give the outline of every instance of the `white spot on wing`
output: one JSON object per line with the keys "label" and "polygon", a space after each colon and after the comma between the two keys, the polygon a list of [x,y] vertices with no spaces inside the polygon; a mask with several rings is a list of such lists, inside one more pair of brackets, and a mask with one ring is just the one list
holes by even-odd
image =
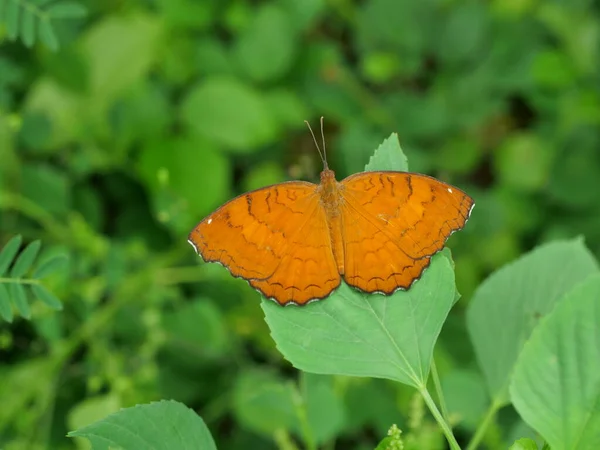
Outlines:
{"label": "white spot on wing", "polygon": [[210,225],[211,224],[213,219],[211,218],[210,217],[207,221],[207,224]]}
{"label": "white spot on wing", "polygon": [[450,187],[448,189],[447,187],[447,191],[450,193],[453,193],[453,191]]}

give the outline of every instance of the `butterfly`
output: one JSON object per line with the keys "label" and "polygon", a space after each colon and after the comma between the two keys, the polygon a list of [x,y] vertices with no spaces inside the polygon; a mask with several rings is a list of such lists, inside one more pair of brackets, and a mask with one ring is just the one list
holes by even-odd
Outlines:
{"label": "butterfly", "polygon": [[432,256],[443,248],[449,235],[465,226],[474,205],[473,199],[460,189],[423,174],[394,171],[376,171],[357,173],[338,182],[333,171],[328,168],[324,144],[322,158],[324,166],[319,185],[303,181],[284,182],[245,193],[227,202],[199,223],[190,233],[189,242],[206,262],[218,262],[225,266],[233,276],[243,278],[264,296],[282,305],[292,304],[303,305],[329,296],[342,282],[366,293],[391,294],[399,289],[409,289],[429,265]]}

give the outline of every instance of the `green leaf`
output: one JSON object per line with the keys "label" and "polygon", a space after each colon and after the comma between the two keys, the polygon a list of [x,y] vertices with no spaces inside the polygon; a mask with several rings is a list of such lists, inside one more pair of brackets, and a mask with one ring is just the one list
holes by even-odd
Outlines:
{"label": "green leaf", "polygon": [[110,15],[99,21],[87,31],[81,42],[81,53],[86,56],[86,64],[89,69],[89,79],[90,103],[88,107],[97,114],[101,114],[121,95],[144,78],[159,54],[157,49],[161,38],[163,27],[159,19],[151,15],[138,13],[121,16]]}
{"label": "green leaf", "polygon": [[22,239],[20,235],[16,235],[7,242],[0,253],[0,277],[4,275],[9,267],[13,261],[21,245]]}
{"label": "green leaf", "polygon": [[120,447],[124,450],[131,450],[151,447],[156,450],[181,449],[197,449],[216,450],[216,446],[212,437],[203,420],[183,404],[173,401],[161,401],[154,403],[126,408],[99,421],[69,433],[69,437],[84,437],[88,439],[94,448]]}
{"label": "green leaf", "polygon": [[62,310],[63,306],[60,300],[56,296],[46,289],[43,285],[37,284],[32,284],[31,288],[36,297],[51,308],[55,310]]}
{"label": "green leaf", "polygon": [[182,106],[182,118],[191,130],[217,143],[238,152],[247,152],[274,139],[276,134],[276,123],[269,110],[266,101],[258,92],[249,86],[228,78],[214,77],[204,81],[190,91]]}
{"label": "green leaf", "polygon": [[39,36],[41,41],[50,49],[54,51],[57,51],[59,47],[59,43],[53,28],[52,24],[49,19],[42,19],[38,21],[39,30]]}
{"label": "green leaf", "polygon": [[33,273],[32,278],[36,279],[40,279],[45,277],[56,271],[66,264],[68,258],[64,255],[58,255],[48,259],[43,263],[38,266]]}
{"label": "green leaf", "polygon": [[408,161],[401,148],[397,133],[392,133],[374,152],[365,168],[366,171],[388,170],[403,171],[408,171]]}
{"label": "green leaf", "polygon": [[521,438],[514,442],[509,449],[510,450],[538,450],[538,446],[537,446],[536,442],[528,438]]}
{"label": "green leaf", "polygon": [[19,2],[15,1],[9,1],[6,7],[6,19],[5,17],[6,33],[10,40],[14,40],[18,36],[19,30],[19,24],[20,6]]}
{"label": "green leaf", "polygon": [[240,424],[249,429],[261,434],[272,436],[275,430],[281,428],[289,430],[294,429],[297,420],[294,402],[294,389],[291,383],[282,380],[268,372],[254,370],[242,372],[234,387],[233,394],[233,406],[236,417]]}
{"label": "green leaf", "polygon": [[5,285],[0,283],[0,316],[8,322],[13,322],[13,313],[9,295]]}
{"label": "green leaf", "polygon": [[535,329],[517,361],[510,387],[511,400],[522,418],[542,436],[552,449],[600,449],[600,332],[600,274],[591,276],[564,296],[550,315]]}
{"label": "green leaf", "polygon": [[338,394],[334,391],[333,378],[328,376],[312,374],[303,372],[301,384],[306,407],[306,414],[313,437],[317,444],[324,443],[336,437],[342,430],[345,424],[345,413],[344,406]]}
{"label": "green leaf", "polygon": [[441,379],[442,391],[444,393],[449,415],[454,418],[453,423],[469,430],[475,430],[481,419],[484,415],[489,404],[489,400],[485,384],[483,378],[480,373],[473,370],[459,369],[450,372]]}
{"label": "green leaf", "polygon": [[46,11],[48,15],[53,18],[81,18],[87,16],[87,8],[80,3],[72,2],[63,2],[51,5]]}
{"label": "green leaf", "polygon": [[189,303],[172,312],[165,313],[163,317],[163,327],[170,344],[175,350],[182,354],[187,348],[196,358],[199,354],[209,357],[222,357],[228,352],[231,343],[221,311],[208,298],[199,298],[193,303]]}
{"label": "green leaf", "polygon": [[343,283],[337,291],[326,299],[303,307],[283,307],[263,298],[262,307],[273,337],[279,350],[296,368],[315,373],[375,377],[390,379],[421,388],[427,380],[434,344],[455,298],[454,274],[448,257],[442,253],[432,257],[432,263],[420,279],[407,291],[399,291],[390,296],[362,294]]}
{"label": "green leaf", "polygon": [[[172,201],[167,201],[161,204],[159,195],[161,191],[167,190],[173,193],[175,198],[185,202],[187,208],[185,212],[193,215],[192,221],[196,221],[223,202],[229,195],[231,172],[229,159],[213,144],[205,139],[197,138],[188,138],[161,140],[154,140],[143,147],[140,152],[137,166],[138,172],[156,196],[155,206],[158,214],[176,218],[175,212],[168,214],[174,208],[182,208]],[[189,163],[198,157],[198,151],[201,147],[203,164],[198,165]],[[190,227],[188,220],[182,220],[184,227]],[[205,194],[198,196],[198,191]]]}
{"label": "green leaf", "polygon": [[20,278],[30,269],[34,262],[37,256],[40,249],[41,244],[41,240],[37,240],[30,243],[21,253],[17,258],[12,268],[11,273],[11,277],[16,278]]}
{"label": "green leaf", "polygon": [[12,301],[20,315],[24,318],[29,319],[31,318],[31,311],[26,292],[22,284],[18,283],[10,283],[9,290]]}
{"label": "green leaf", "polygon": [[484,374],[490,395],[499,407],[509,402],[508,391],[509,378],[519,353],[529,336],[541,317],[551,311],[555,303],[568,291],[594,273],[598,273],[598,266],[594,258],[584,245],[580,238],[568,241],[559,241],[541,246],[512,263],[495,272],[479,286],[472,299],[467,310],[467,326],[479,364]]}
{"label": "green leaf", "polygon": [[259,8],[253,16],[253,21],[241,34],[236,41],[234,53],[241,67],[248,76],[257,81],[266,81],[279,78],[289,71],[294,60],[299,42],[297,33],[291,18],[286,10],[274,4],[269,3]]}
{"label": "green leaf", "polygon": [[21,34],[23,42],[27,47],[31,47],[35,41],[35,37],[36,17],[32,12],[28,10],[24,10],[23,13],[21,27]]}

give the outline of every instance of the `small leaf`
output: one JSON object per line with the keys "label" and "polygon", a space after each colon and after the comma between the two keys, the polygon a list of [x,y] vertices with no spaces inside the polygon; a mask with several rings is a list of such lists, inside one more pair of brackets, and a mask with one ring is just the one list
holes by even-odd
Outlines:
{"label": "small leaf", "polygon": [[9,296],[8,292],[4,284],[0,284],[0,316],[8,322],[13,322],[13,314]]}
{"label": "small leaf", "polygon": [[68,433],[68,437],[84,437],[90,440],[94,448],[100,448],[117,447],[125,449],[149,448],[149,443],[156,443],[152,447],[158,449],[191,449],[216,450],[216,446],[212,437],[203,420],[183,404],[173,401],[162,401],[154,403],[123,409],[101,420],[72,432]]}
{"label": "small leaf", "polygon": [[9,289],[12,301],[20,315],[27,319],[31,319],[31,311],[30,306],[27,299],[27,295],[24,288],[22,284],[18,283],[11,283]]}
{"label": "small leaf", "polygon": [[534,330],[516,362],[510,387],[511,400],[521,417],[542,436],[552,449],[568,449],[579,450],[600,448],[600,332],[600,275],[593,275],[566,294],[558,303],[554,310]]}
{"label": "small leaf", "polygon": [[389,137],[382,142],[371,157],[368,164],[365,167],[365,171],[387,170],[408,171],[408,161],[400,146],[398,135],[397,133],[392,133]]}
{"label": "small leaf", "polygon": [[58,40],[56,36],[50,20],[46,19],[43,19],[38,22],[39,24],[39,35],[42,42],[49,48],[54,51],[58,50],[59,46]]}
{"label": "small leaf", "polygon": [[19,2],[15,1],[9,1],[6,7],[6,17],[5,21],[6,27],[6,34],[10,40],[14,40],[18,36],[19,28],[19,15],[20,9]]}
{"label": "small leaf", "polygon": [[55,18],[79,18],[87,16],[87,8],[80,4],[75,2],[63,2],[50,6],[47,11],[48,16]]}
{"label": "small leaf", "polygon": [[13,261],[20,247],[22,240],[20,234],[10,239],[8,243],[4,247],[0,253],[0,277],[4,275],[10,265]]}
{"label": "small leaf", "polygon": [[33,273],[32,278],[36,279],[40,279],[54,272],[59,269],[66,263],[67,259],[65,255],[58,255],[51,258],[46,261],[38,266]]}
{"label": "small leaf", "polygon": [[31,288],[36,297],[51,308],[57,310],[62,310],[63,306],[61,302],[58,298],[42,285],[38,284],[32,284]]}
{"label": "small leaf", "polygon": [[22,17],[21,30],[20,30],[23,42],[27,47],[31,47],[35,41],[35,34],[36,16],[30,11],[24,8]]}
{"label": "small leaf", "polygon": [[37,240],[30,243],[21,253],[18,257],[11,271],[11,277],[17,278],[21,278],[32,266],[39,251],[41,244],[40,240]]}

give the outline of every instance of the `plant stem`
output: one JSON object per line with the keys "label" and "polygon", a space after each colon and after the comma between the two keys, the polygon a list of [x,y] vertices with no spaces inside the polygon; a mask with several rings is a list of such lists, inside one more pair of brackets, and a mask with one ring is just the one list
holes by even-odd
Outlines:
{"label": "plant stem", "polygon": [[461,449],[453,434],[450,426],[444,419],[433,399],[430,394],[425,385],[417,387],[418,389],[424,399],[432,414],[438,423],[442,430],[452,450],[461,450]]}
{"label": "plant stem", "polygon": [[434,385],[436,392],[437,397],[439,402],[442,415],[445,421],[449,424],[449,415],[447,407],[441,386],[439,375],[436,367],[435,360],[436,359],[432,358],[431,367],[431,372]]}
{"label": "plant stem", "polygon": [[296,385],[292,385],[293,398],[297,416],[298,417],[303,440],[305,445],[308,450],[316,450],[317,448],[312,431],[309,424],[307,415],[305,399],[303,395],[306,391],[304,383],[304,377],[301,377],[299,389]]}
{"label": "plant stem", "polygon": [[467,450],[475,450],[485,435],[486,431],[497,412],[500,407],[496,401],[492,401],[492,402],[485,415],[483,419],[479,425],[473,437],[467,446]]}

